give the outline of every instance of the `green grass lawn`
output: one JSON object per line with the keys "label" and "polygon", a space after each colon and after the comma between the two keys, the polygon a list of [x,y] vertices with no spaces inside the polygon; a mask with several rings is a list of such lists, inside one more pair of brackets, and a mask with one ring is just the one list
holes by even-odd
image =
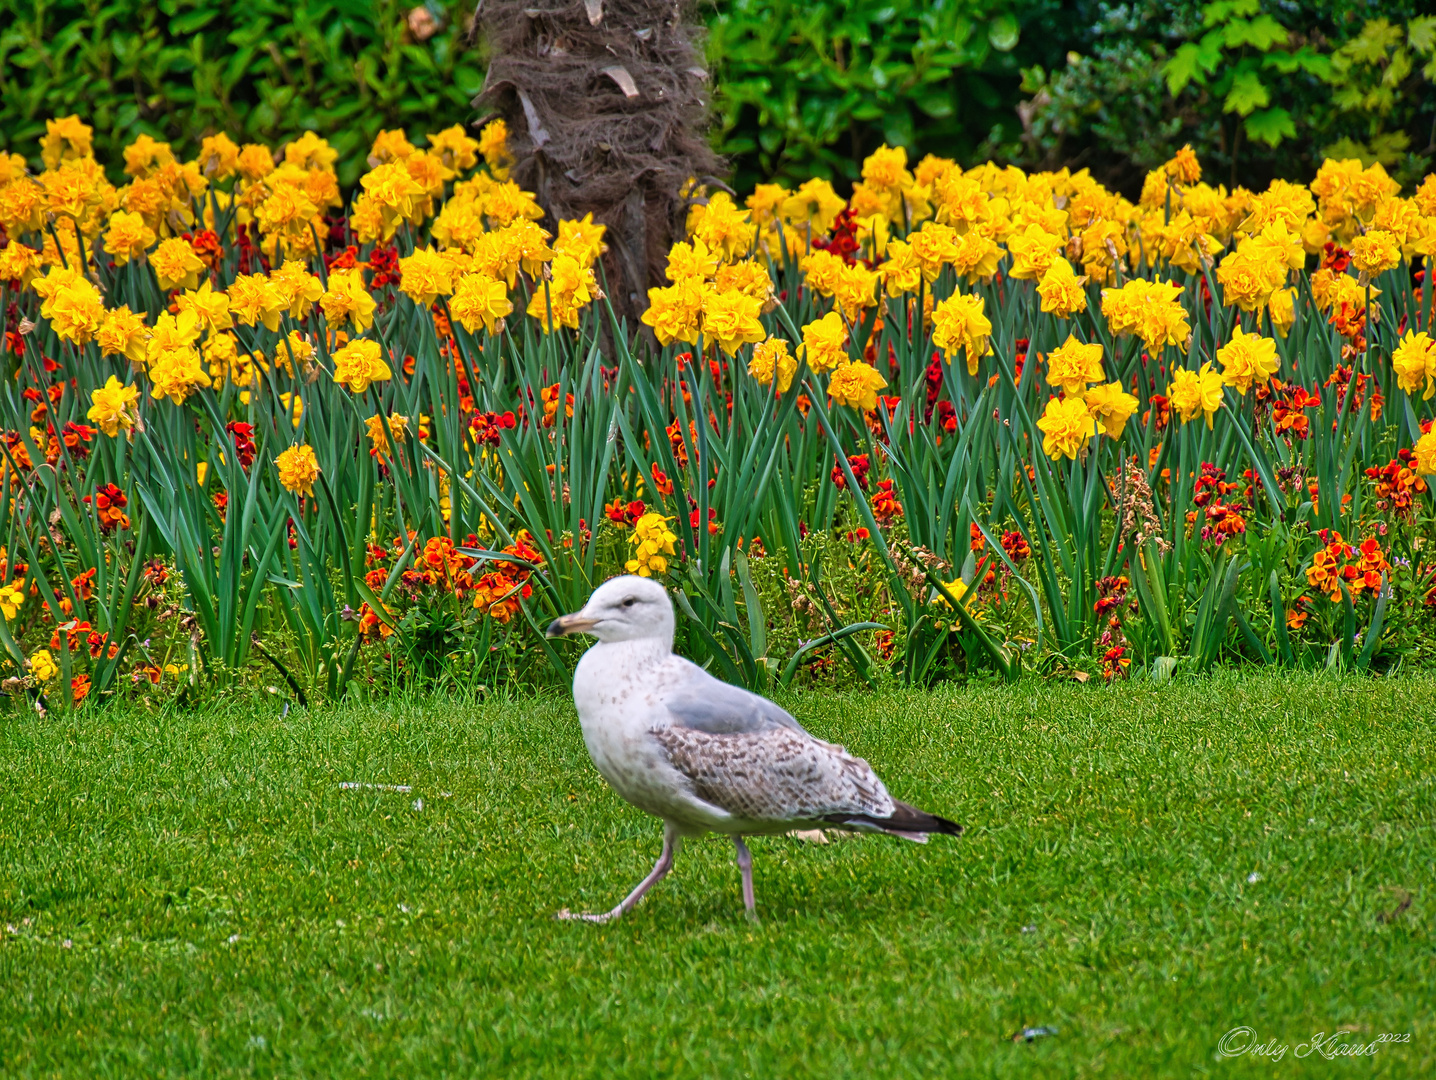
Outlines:
{"label": "green grass lawn", "polygon": [[[811,730],[870,758],[896,795],[968,824],[967,835],[919,846],[878,836],[814,845],[783,837],[752,842],[761,925],[745,920],[730,843],[714,837],[688,845],[670,876],[625,920],[603,927],[554,921],[558,907],[609,908],[652,866],[660,827],[613,796],[589,762],[568,700],[415,701],[281,714],[267,703],[162,714],[133,710],[0,718],[0,1076],[763,1077],[1432,1075],[1436,1070],[1436,945],[1431,928],[1436,860],[1436,677],[1372,680],[1224,675],[1165,687],[1048,685],[911,693],[794,696],[785,702]],[[1394,1032],[1411,1038],[1360,1060],[1296,1056],[1314,1034],[1348,1027],[1348,1045]],[[1282,1062],[1215,1056],[1222,1034],[1241,1025],[1290,1048]],[[412,792],[340,788],[343,782],[410,785]],[[1013,1033],[1040,1024],[1057,1033],[1017,1044]]]}

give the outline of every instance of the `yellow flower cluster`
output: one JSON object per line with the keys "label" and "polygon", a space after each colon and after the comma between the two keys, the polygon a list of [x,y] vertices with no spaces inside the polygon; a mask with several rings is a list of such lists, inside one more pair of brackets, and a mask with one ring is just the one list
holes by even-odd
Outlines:
{"label": "yellow flower cluster", "polygon": [[366,339],[357,339],[347,344],[333,354],[335,382],[348,387],[354,394],[363,394],[373,383],[392,379],[392,372],[382,355],[382,348],[379,342]]}
{"label": "yellow flower cluster", "polygon": [[797,369],[797,361],[790,353],[788,340],[781,338],[772,337],[755,346],[748,368],[749,373],[761,386],[775,385],[778,393],[786,393],[791,385]]}
{"label": "yellow flower cluster", "polygon": [[1104,384],[1103,347],[1100,343],[1082,343],[1070,334],[1065,343],[1047,356],[1047,383],[1061,391],[1061,396],[1050,399],[1037,423],[1044,436],[1043,451],[1054,460],[1064,457],[1074,460],[1094,436],[1104,434],[1114,439],[1121,438],[1127,422],[1138,408],[1139,399],[1123,390],[1119,381]]}
{"label": "yellow flower cluster", "polygon": [[512,312],[514,306],[508,297],[508,290],[503,281],[481,273],[472,273],[460,278],[449,304],[451,315],[471,333],[477,333],[481,326],[487,333],[496,333],[501,329],[504,318]]}
{"label": "yellow flower cluster", "polygon": [[1265,226],[1259,234],[1241,240],[1236,249],[1224,258],[1217,270],[1217,279],[1221,283],[1225,303],[1245,311],[1253,311],[1270,305],[1274,294],[1285,284],[1289,270],[1304,265],[1305,253],[1298,236],[1290,231],[1285,221],[1279,219]]}
{"label": "yellow flower cluster", "polygon": [[280,453],[276,459],[276,464],[282,485],[291,492],[307,496],[313,496],[313,485],[320,475],[320,468],[314,450],[309,445],[296,445],[288,448]]}
{"label": "yellow flower cluster", "polygon": [[1231,340],[1216,351],[1217,360],[1222,364],[1222,383],[1234,388],[1244,396],[1253,385],[1265,386],[1280,367],[1275,340],[1253,333],[1247,333],[1238,325],[1233,331]]}
{"label": "yellow flower cluster", "polygon": [[1097,422],[1081,398],[1055,397],[1049,400],[1042,416],[1038,419],[1037,425],[1044,435],[1043,449],[1045,454],[1054,460],[1064,457],[1075,459],[1087,446],[1090,440],[1097,432]]}
{"label": "yellow flower cluster", "polygon": [[454,278],[459,269],[455,259],[446,251],[418,248],[409,256],[398,260],[402,277],[401,290],[422,308],[430,308],[438,297],[450,295],[453,290]]}
{"label": "yellow flower cluster", "polygon": [[835,310],[802,327],[803,342],[798,346],[796,358],[790,355],[788,341],[780,338],[768,338],[755,348],[749,364],[749,373],[762,385],[776,384],[778,392],[787,392],[796,373],[798,362],[803,360],[814,374],[828,374],[827,394],[834,405],[849,405],[869,413],[877,408],[877,392],[888,385],[883,376],[869,363],[851,358],[848,351],[849,332],[841,314]]}
{"label": "yellow flower cluster", "polygon": [[803,327],[803,342],[798,349],[798,359],[806,362],[809,368],[816,373],[830,372],[849,362],[847,347],[848,332],[839,313],[833,311]]}
{"label": "yellow flower cluster", "polygon": [[1363,275],[1372,276],[1394,268],[1400,263],[1402,256],[1401,245],[1394,233],[1380,229],[1373,229],[1355,239],[1351,248],[1352,263]]}
{"label": "yellow flower cluster", "polygon": [[177,315],[161,314],[147,344],[144,365],[152,383],[151,396],[156,399],[167,397],[176,404],[182,404],[195,389],[210,386],[210,378],[203,369],[198,343],[202,328],[195,310],[186,308]]}
{"label": "yellow flower cluster", "polygon": [[[758,235],[757,250],[776,260],[786,253],[797,257],[806,286],[854,325],[883,293],[892,298],[925,291],[924,309],[934,314],[934,340],[950,359],[962,347],[973,375],[985,350],[984,312],[943,282],[990,282],[1002,267],[1011,281],[1033,281],[1044,312],[1066,319],[1087,310],[1087,281],[1104,283],[1102,310],[1113,332],[1138,334],[1150,353],[1172,344],[1184,350],[1190,331],[1188,310],[1194,302],[1175,281],[1138,277],[1142,261],[1155,272],[1214,269],[1225,305],[1265,315],[1282,335],[1294,322],[1296,295],[1290,280],[1329,240],[1349,245],[1356,276],[1328,271],[1317,300],[1327,312],[1352,304],[1368,280],[1414,257],[1436,255],[1436,177],[1406,201],[1380,165],[1364,167],[1357,161],[1328,161],[1309,187],[1276,180],[1263,193],[1206,184],[1190,147],[1148,175],[1137,205],[1106,190],[1084,171],[1028,173],[987,164],[965,171],[950,160],[929,156],[910,169],[905,151],[884,146],[867,158],[850,202],[857,253],[848,259],[812,242],[833,226],[845,204],[824,180],[809,181],[793,192],[776,185],[759,185],[746,202]],[[655,319],[671,319],[682,298],[676,292],[657,298]],[[701,304],[689,299],[687,321],[691,325]]]}
{"label": "yellow flower cluster", "polygon": [[744,258],[750,251],[753,232],[748,211],[740,210],[725,193],[719,192],[690,216],[691,242],[677,242],[670,251],[666,273],[671,285],[648,289],[649,307],[642,317],[662,346],[678,342],[696,346],[700,337],[732,356],[742,346],[763,341],[768,335],[759,317],[772,296],[772,281],[765,263]]}
{"label": "yellow flower cluster", "polygon": [[1397,375],[1399,388],[1409,394],[1413,394],[1424,389],[1422,400],[1429,400],[1436,392],[1436,344],[1427,332],[1408,331],[1392,354],[1393,368]]}
{"label": "yellow flower cluster", "polygon": [[572,254],[556,254],[541,285],[536,288],[525,313],[537,320],[546,334],[559,326],[577,330],[582,309],[600,294],[593,270]]}
{"label": "yellow flower cluster", "polygon": [[1087,309],[1086,276],[1079,276],[1065,258],[1057,258],[1044,274],[1039,283],[1037,291],[1041,301],[1041,309],[1044,313],[1053,314],[1061,318],[1069,318]]}
{"label": "yellow flower cluster", "polygon": [[16,580],[5,586],[0,586],[0,613],[6,621],[14,620],[26,599],[25,583],[23,580]]}
{"label": "yellow flower cluster", "polygon": [[348,321],[358,333],[362,333],[372,327],[376,303],[364,282],[362,271],[355,269],[331,271],[328,278],[328,287],[321,296],[319,302],[327,322],[334,327],[339,327]]}
{"label": "yellow flower cluster", "polygon": [[888,385],[883,376],[872,366],[862,361],[856,361],[841,366],[833,372],[828,384],[827,392],[834,405],[847,405],[866,411],[874,411],[877,406],[877,392]]}
{"label": "yellow flower cluster", "polygon": [[985,314],[985,299],[974,295],[954,293],[951,297],[937,304],[933,312],[933,343],[944,351],[950,363],[960,347],[964,352],[969,375],[976,375],[980,358],[992,353],[989,341],[993,326]]}
{"label": "yellow flower cluster", "polygon": [[[317,304],[331,330],[370,331],[378,304],[362,265],[336,267],[323,282],[310,269],[317,239],[328,230],[321,214],[342,204],[334,165],[338,154],[325,140],[309,132],[275,152],[259,145],[238,146],[222,134],[205,139],[194,162],[177,163],[170,146],[142,136],[124,152],[129,185],[114,190],[90,155],[91,130],[73,117],[51,122],[41,150],[53,173],[35,183],[9,156],[0,179],[0,222],[14,238],[42,229],[44,214],[63,210],[70,224],[59,228],[60,248],[46,251],[13,241],[0,256],[0,277],[33,286],[44,302],[41,313],[63,339],[79,347],[96,340],[104,355],[124,355],[151,379],[151,396],[181,403],[194,390],[226,379],[247,390],[268,368],[262,355],[239,345],[234,326],[285,333],[285,319],[305,320]],[[507,179],[507,133],[497,120],[475,141],[458,126],[429,137],[427,148],[416,148],[401,130],[379,132],[349,219],[360,242],[386,241],[400,224],[421,225],[444,203],[432,227],[433,247],[421,246],[399,261],[399,288],[423,308],[451,298],[454,320],[471,332],[498,331],[514,307],[509,295],[522,271],[532,279],[530,313],[545,328],[578,325],[578,312],[600,295],[591,265],[604,252],[604,227],[591,220],[560,222],[557,244],[536,222],[543,215],[534,198]],[[107,311],[100,288],[82,270],[81,250],[108,256],[119,266],[141,261],[153,270],[161,290],[178,291],[176,315],[162,315],[153,327],[126,306]],[[224,292],[213,287],[210,264],[183,231],[214,225],[214,210],[255,231],[275,270],[237,274]],[[336,381],[357,393],[392,375],[376,342],[331,337]],[[292,332],[274,352],[274,365],[291,374],[313,371],[314,343]],[[134,426],[133,409],[120,410],[99,390],[96,404],[110,432]],[[457,180],[484,156],[490,171]],[[205,206],[205,220],[196,219],[192,206]]]}
{"label": "yellow flower cluster", "polygon": [[[491,334],[513,309],[508,296],[521,271],[536,280],[527,311],[546,332],[558,326],[577,328],[580,311],[600,295],[592,265],[606,249],[603,240],[606,227],[593,222],[591,214],[579,221],[560,221],[558,241],[536,223],[544,214],[532,196],[507,179],[506,133],[500,120],[487,125],[478,143],[450,146],[428,180],[428,200],[444,193],[444,182],[475,163],[474,149],[483,154],[491,170],[457,182],[429,230],[438,248],[417,250],[401,262],[402,289],[423,307],[442,297],[454,296],[453,315],[472,334],[481,326]],[[360,239],[386,239],[401,220],[417,225],[431,213],[432,206],[405,187],[403,173],[416,174],[426,159],[396,133],[378,141],[370,159],[376,166],[363,180],[366,190],[355,203],[356,232]],[[447,140],[449,132],[430,139]]]}
{"label": "yellow flower cluster", "polygon": [[446,183],[454,179],[459,171],[473,167],[477,161],[480,142],[468,137],[460,125],[430,137],[428,150],[416,149],[402,129],[379,131],[367,157],[370,170],[361,179],[362,192],[355,201],[351,215],[351,225],[361,242],[388,241],[402,223],[417,227],[432,215],[435,200],[443,197]]}
{"label": "yellow flower cluster", "polygon": [[[104,355],[123,355],[152,379],[151,396],[179,401],[218,377],[247,388],[267,367],[262,355],[238,344],[233,327],[285,332],[284,319],[304,320],[317,304],[331,330],[363,334],[372,328],[378,301],[366,279],[367,263],[339,265],[323,281],[310,270],[318,241],[329,231],[322,214],[343,204],[334,165],[338,152],[311,131],[274,151],[257,144],[238,146],[224,134],[206,137],[193,161],[179,162],[170,146],[143,135],[124,151],[127,184],[116,189],[92,157],[92,129],[73,116],[49,122],[40,148],[47,168],[39,177],[29,176],[19,155],[0,155],[0,224],[12,240],[0,253],[0,280],[33,288],[42,300],[41,314],[61,338],[80,349],[95,341]],[[361,243],[388,240],[399,226],[431,223],[432,246],[421,246],[399,261],[398,287],[422,307],[450,299],[453,319],[470,331],[500,331],[521,272],[530,278],[528,313],[547,329],[578,326],[579,313],[601,295],[592,265],[605,252],[604,226],[586,218],[558,223],[558,241],[536,223],[543,213],[533,197],[508,179],[507,130],[495,120],[474,140],[459,125],[428,137],[426,147],[416,147],[401,130],[379,132],[348,220]],[[160,289],[177,293],[175,319],[152,326],[125,305],[109,309],[92,267],[106,257],[118,268],[139,262],[152,270]],[[217,226],[216,217],[250,229],[275,270],[237,274],[224,291],[214,287],[215,248],[203,249],[190,233]],[[714,337],[731,350],[754,339],[755,306],[731,302],[727,290],[737,287],[765,303],[771,288],[753,289],[753,265],[740,263],[716,277],[722,301],[711,302],[706,318]],[[744,212],[730,205],[725,218],[718,200],[703,229],[726,256],[741,256]],[[339,367],[339,381],[354,387],[387,377],[387,366],[371,362],[369,346],[357,346]],[[291,348],[280,348],[274,363],[288,371]],[[489,169],[461,179],[483,156]],[[340,332],[328,344],[343,354]]]}
{"label": "yellow flower cluster", "polygon": [[386,418],[376,413],[365,421],[367,435],[370,440],[373,452],[381,458],[387,457],[391,438],[396,447],[403,444],[406,439],[409,419],[406,415],[392,414]]}
{"label": "yellow flower cluster", "polygon": [[1190,333],[1186,310],[1178,300],[1184,290],[1176,282],[1150,281],[1138,278],[1128,281],[1122,288],[1103,289],[1101,309],[1109,328],[1114,334],[1131,333],[1139,336],[1150,353],[1155,354],[1166,345],[1175,345],[1185,351]]}
{"label": "yellow flower cluster", "polygon": [[1417,472],[1422,475],[1436,475],[1436,427],[1421,436],[1413,448],[1414,456]]}
{"label": "yellow flower cluster", "polygon": [[[1213,362],[1193,371],[1171,362],[1170,405],[1183,420],[1212,420],[1227,385],[1244,395],[1281,368],[1274,335],[1285,336],[1303,302],[1296,282],[1328,242],[1344,246],[1351,262],[1328,259],[1309,278],[1316,307],[1359,349],[1375,279],[1419,258],[1436,258],[1436,175],[1406,199],[1380,165],[1328,160],[1309,186],[1274,180],[1262,193],[1206,183],[1189,148],[1147,176],[1136,204],[1106,189],[1085,171],[1026,172],[989,163],[969,169],[932,154],[914,163],[903,149],[883,146],[867,158],[849,201],[816,178],[796,187],[760,184],[745,200],[692,187],[686,238],[670,248],[666,286],[652,289],[642,320],[662,345],[699,345],[746,361],[752,379],[786,393],[804,362],[835,404],[873,411],[887,380],[861,356],[872,355],[887,321],[897,315],[975,377],[992,349],[994,297],[1025,293],[1058,320],[1082,316],[1098,295],[1107,331],[1139,337],[1149,354],[1189,348],[1191,314],[1210,301],[1243,313]],[[41,316],[67,346],[124,358],[143,379],[131,388],[114,379],[92,394],[91,417],[111,436],[137,429],[141,395],[180,404],[201,388],[234,385],[244,401],[270,375],[313,378],[330,362],[335,382],[358,394],[394,376],[374,331],[376,313],[390,300],[375,265],[350,259],[327,270],[316,260],[328,212],[343,205],[331,145],[311,131],[276,149],[207,136],[192,161],[180,161],[171,146],[142,135],[124,151],[125,184],[112,186],[92,155],[92,130],[74,116],[48,121],[40,149],[45,171],[31,176],[18,155],[0,155],[0,223],[11,240],[0,254],[0,279],[36,292]],[[388,242],[402,228],[428,230],[384,277],[410,300],[472,333],[502,333],[518,291],[543,332],[574,328],[601,294],[594,263],[605,253],[605,226],[587,217],[545,229],[537,200],[511,180],[507,129],[495,120],[474,140],[459,126],[411,142],[402,129],[379,132],[347,222],[361,244]],[[1071,337],[1047,356],[1046,381],[1061,393],[1044,411],[1044,448],[1072,458],[1095,434],[1120,435],[1136,400],[1102,372],[1101,346]],[[169,296],[169,311],[149,314],[107,304],[100,259],[132,271],[140,265]],[[227,219],[248,228],[268,261],[224,284],[218,253],[194,235]],[[764,317],[776,303],[772,267],[787,260],[801,271],[800,297],[820,302],[795,341]],[[1428,334],[1409,332],[1390,357],[1400,388],[1430,397],[1436,384]],[[290,386],[279,397],[299,417],[303,404]],[[1210,270],[1213,297],[1195,277]]]}
{"label": "yellow flower cluster", "polygon": [[31,675],[40,682],[50,682],[59,672],[59,667],[48,650],[42,649],[32,654],[30,658],[30,665]]}
{"label": "yellow flower cluster", "polygon": [[1212,428],[1215,414],[1223,405],[1223,386],[1230,386],[1244,396],[1254,386],[1265,386],[1281,366],[1274,339],[1245,331],[1238,325],[1233,330],[1230,340],[1216,350],[1216,358],[1222,370],[1215,370],[1210,363],[1205,363],[1196,371],[1175,367],[1167,391],[1168,402],[1184,423],[1203,416],[1208,427]]}
{"label": "yellow flower cluster", "polygon": [[1104,376],[1102,361],[1104,349],[1100,342],[1088,343],[1079,342],[1072,334],[1063,344],[1048,355],[1046,379],[1051,386],[1061,390],[1064,397],[1082,396],[1089,384],[1103,381]]}
{"label": "yellow flower cluster", "polygon": [[116,436],[122,427],[127,433],[137,425],[137,402],[140,394],[136,387],[122,385],[115,376],[110,375],[105,385],[92,391],[92,404],[87,413],[87,419],[95,421],[106,434],[112,437]]}
{"label": "yellow flower cluster", "polygon": [[1176,410],[1184,422],[1189,421],[1200,415],[1204,416],[1208,427],[1212,427],[1214,414],[1222,406],[1224,381],[1221,373],[1214,371],[1209,363],[1204,363],[1198,371],[1180,368],[1173,370],[1167,396],[1171,407]]}
{"label": "yellow flower cluster", "polygon": [[98,289],[77,270],[54,266],[46,276],[35,280],[34,285],[35,291],[42,299],[40,314],[49,321],[58,335],[75,346],[84,346],[99,332],[106,316],[103,299]]}
{"label": "yellow flower cluster", "polygon": [[634,557],[626,562],[625,567],[629,573],[645,577],[664,573],[667,569],[667,556],[673,555],[676,535],[669,530],[666,517],[656,512],[648,512],[639,517],[628,540],[634,547]]}

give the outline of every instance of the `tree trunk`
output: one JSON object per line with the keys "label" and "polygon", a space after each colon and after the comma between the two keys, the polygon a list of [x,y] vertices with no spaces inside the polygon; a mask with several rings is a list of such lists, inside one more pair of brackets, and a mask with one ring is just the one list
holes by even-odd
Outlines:
{"label": "tree trunk", "polygon": [[539,0],[483,0],[477,16],[491,57],[484,87],[474,107],[501,113],[509,126],[514,181],[534,193],[551,219],[544,224],[555,233],[558,218],[576,219],[588,214],[608,227],[603,268],[610,300],[631,334],[647,304],[647,288],[663,284],[668,247],[683,236],[688,202],[683,193],[690,179],[712,183],[722,164],[705,139],[707,117],[706,72],[700,64],[700,33],[686,3],[651,0],[573,0],[550,9],[528,6]]}

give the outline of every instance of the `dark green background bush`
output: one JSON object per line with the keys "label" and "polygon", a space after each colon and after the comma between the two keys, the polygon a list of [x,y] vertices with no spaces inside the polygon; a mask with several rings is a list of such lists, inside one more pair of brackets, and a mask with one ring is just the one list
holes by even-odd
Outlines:
{"label": "dark green background bush", "polygon": [[1016,106],[1020,100],[1023,66],[1056,63],[1063,44],[1050,33],[1060,21],[1060,3],[1043,0],[721,0],[709,21],[709,55],[716,79],[716,123],[721,149],[736,163],[738,186],[769,177],[797,183],[815,174],[835,178],[856,178],[861,159],[882,143],[907,146],[917,157],[932,152],[966,161],[989,156],[996,145],[1014,140],[1021,131]]}
{"label": "dark green background bush", "polygon": [[[1194,145],[1211,180],[1262,188],[1273,177],[1308,180],[1326,155],[1377,160],[1408,185],[1430,170],[1436,146],[1436,79],[1422,69],[1432,60],[1429,39],[1424,54],[1409,47],[1410,20],[1433,10],[1429,0],[1261,0],[1259,13],[1277,22],[1290,36],[1279,48],[1288,53],[1304,50],[1330,60],[1344,50],[1365,59],[1355,65],[1334,65],[1325,79],[1300,68],[1283,74],[1251,47],[1224,50],[1223,63],[1203,87],[1194,81],[1174,97],[1163,74],[1166,64],[1186,43],[1199,41],[1210,29],[1203,16],[1242,6],[1237,2],[1209,4],[1194,0],[1130,0],[1124,3],[1082,1],[1069,6],[1071,19],[1053,34],[1071,51],[1053,68],[1044,64],[1024,71],[1029,121],[1017,142],[995,147],[996,156],[1026,164],[1088,166],[1109,185],[1130,191],[1140,188],[1141,177],[1186,143]],[[1244,63],[1257,72],[1271,95],[1269,105],[1289,112],[1294,132],[1273,147],[1243,136],[1241,117],[1222,110],[1230,82],[1222,77]],[[1389,95],[1368,95],[1385,81]],[[1403,76],[1391,69],[1413,60]],[[1429,25],[1423,37],[1436,39]]]}
{"label": "dark green background bush", "polygon": [[[1161,72],[1175,50],[1203,33],[1202,3],[1178,0],[724,0],[703,6],[714,85],[714,138],[733,164],[738,189],[764,179],[855,178],[863,157],[884,141],[969,162],[991,156],[1026,166],[1088,165],[1106,182],[1133,191],[1144,171],[1191,141],[1216,179],[1261,183],[1273,175],[1308,178],[1327,149],[1367,153],[1408,180],[1430,167],[1436,94],[1416,69],[1399,85],[1396,105],[1383,111],[1333,105],[1333,87],[1303,72],[1273,83],[1274,99],[1296,119],[1297,134],[1275,148],[1232,139],[1236,124],[1209,87],[1191,86],[1173,98]],[[464,40],[473,3],[427,3],[443,29],[419,42],[406,26],[411,3],[388,0],[168,0],[100,2],[0,0],[0,147],[35,157],[45,118],[76,112],[95,126],[98,157],[114,166],[122,146],[142,132],[174,141],[186,153],[202,135],[223,129],[237,140],[276,144],[308,128],[321,132],[340,150],[341,181],[353,185],[364,166],[364,151],[380,127],[405,126],[412,135],[476,119],[468,103],[483,81],[482,45]],[[1264,0],[1262,8],[1291,32],[1294,40],[1330,53],[1379,15],[1399,23],[1427,7],[1425,0]]]}
{"label": "dark green background bush", "polygon": [[[415,133],[474,119],[468,102],[483,82],[478,54],[462,45],[463,26],[450,25],[425,43],[412,41],[404,18],[412,4],[383,0],[181,0],[96,2],[0,0],[0,145],[34,158],[46,118],[77,113],[96,128],[96,156],[108,165],[121,161],[120,148],[142,132],[194,146],[202,135],[224,130],[239,142],[276,143],[310,128],[324,135],[338,150],[341,181],[355,183],[371,140],[381,127],[405,126]],[[462,20],[467,13],[456,6],[435,9]]]}

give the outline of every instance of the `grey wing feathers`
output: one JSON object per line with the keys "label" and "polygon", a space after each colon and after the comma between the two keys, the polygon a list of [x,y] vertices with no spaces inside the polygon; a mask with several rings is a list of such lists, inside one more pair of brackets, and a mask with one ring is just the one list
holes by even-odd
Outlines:
{"label": "grey wing feathers", "polygon": [[757,732],[712,733],[686,726],[655,727],[653,733],[674,766],[689,779],[696,796],[742,819],[778,822],[811,821],[833,814],[856,814],[886,817],[893,812],[894,802],[867,762],[849,755],[840,747],[817,740],[799,728],[795,730],[784,725]]}
{"label": "grey wing feathers", "polygon": [[694,666],[689,674],[690,686],[666,699],[665,704],[675,723],[692,730],[711,734],[752,733],[784,729],[807,734],[796,719],[771,701],[735,686],[720,681]]}

